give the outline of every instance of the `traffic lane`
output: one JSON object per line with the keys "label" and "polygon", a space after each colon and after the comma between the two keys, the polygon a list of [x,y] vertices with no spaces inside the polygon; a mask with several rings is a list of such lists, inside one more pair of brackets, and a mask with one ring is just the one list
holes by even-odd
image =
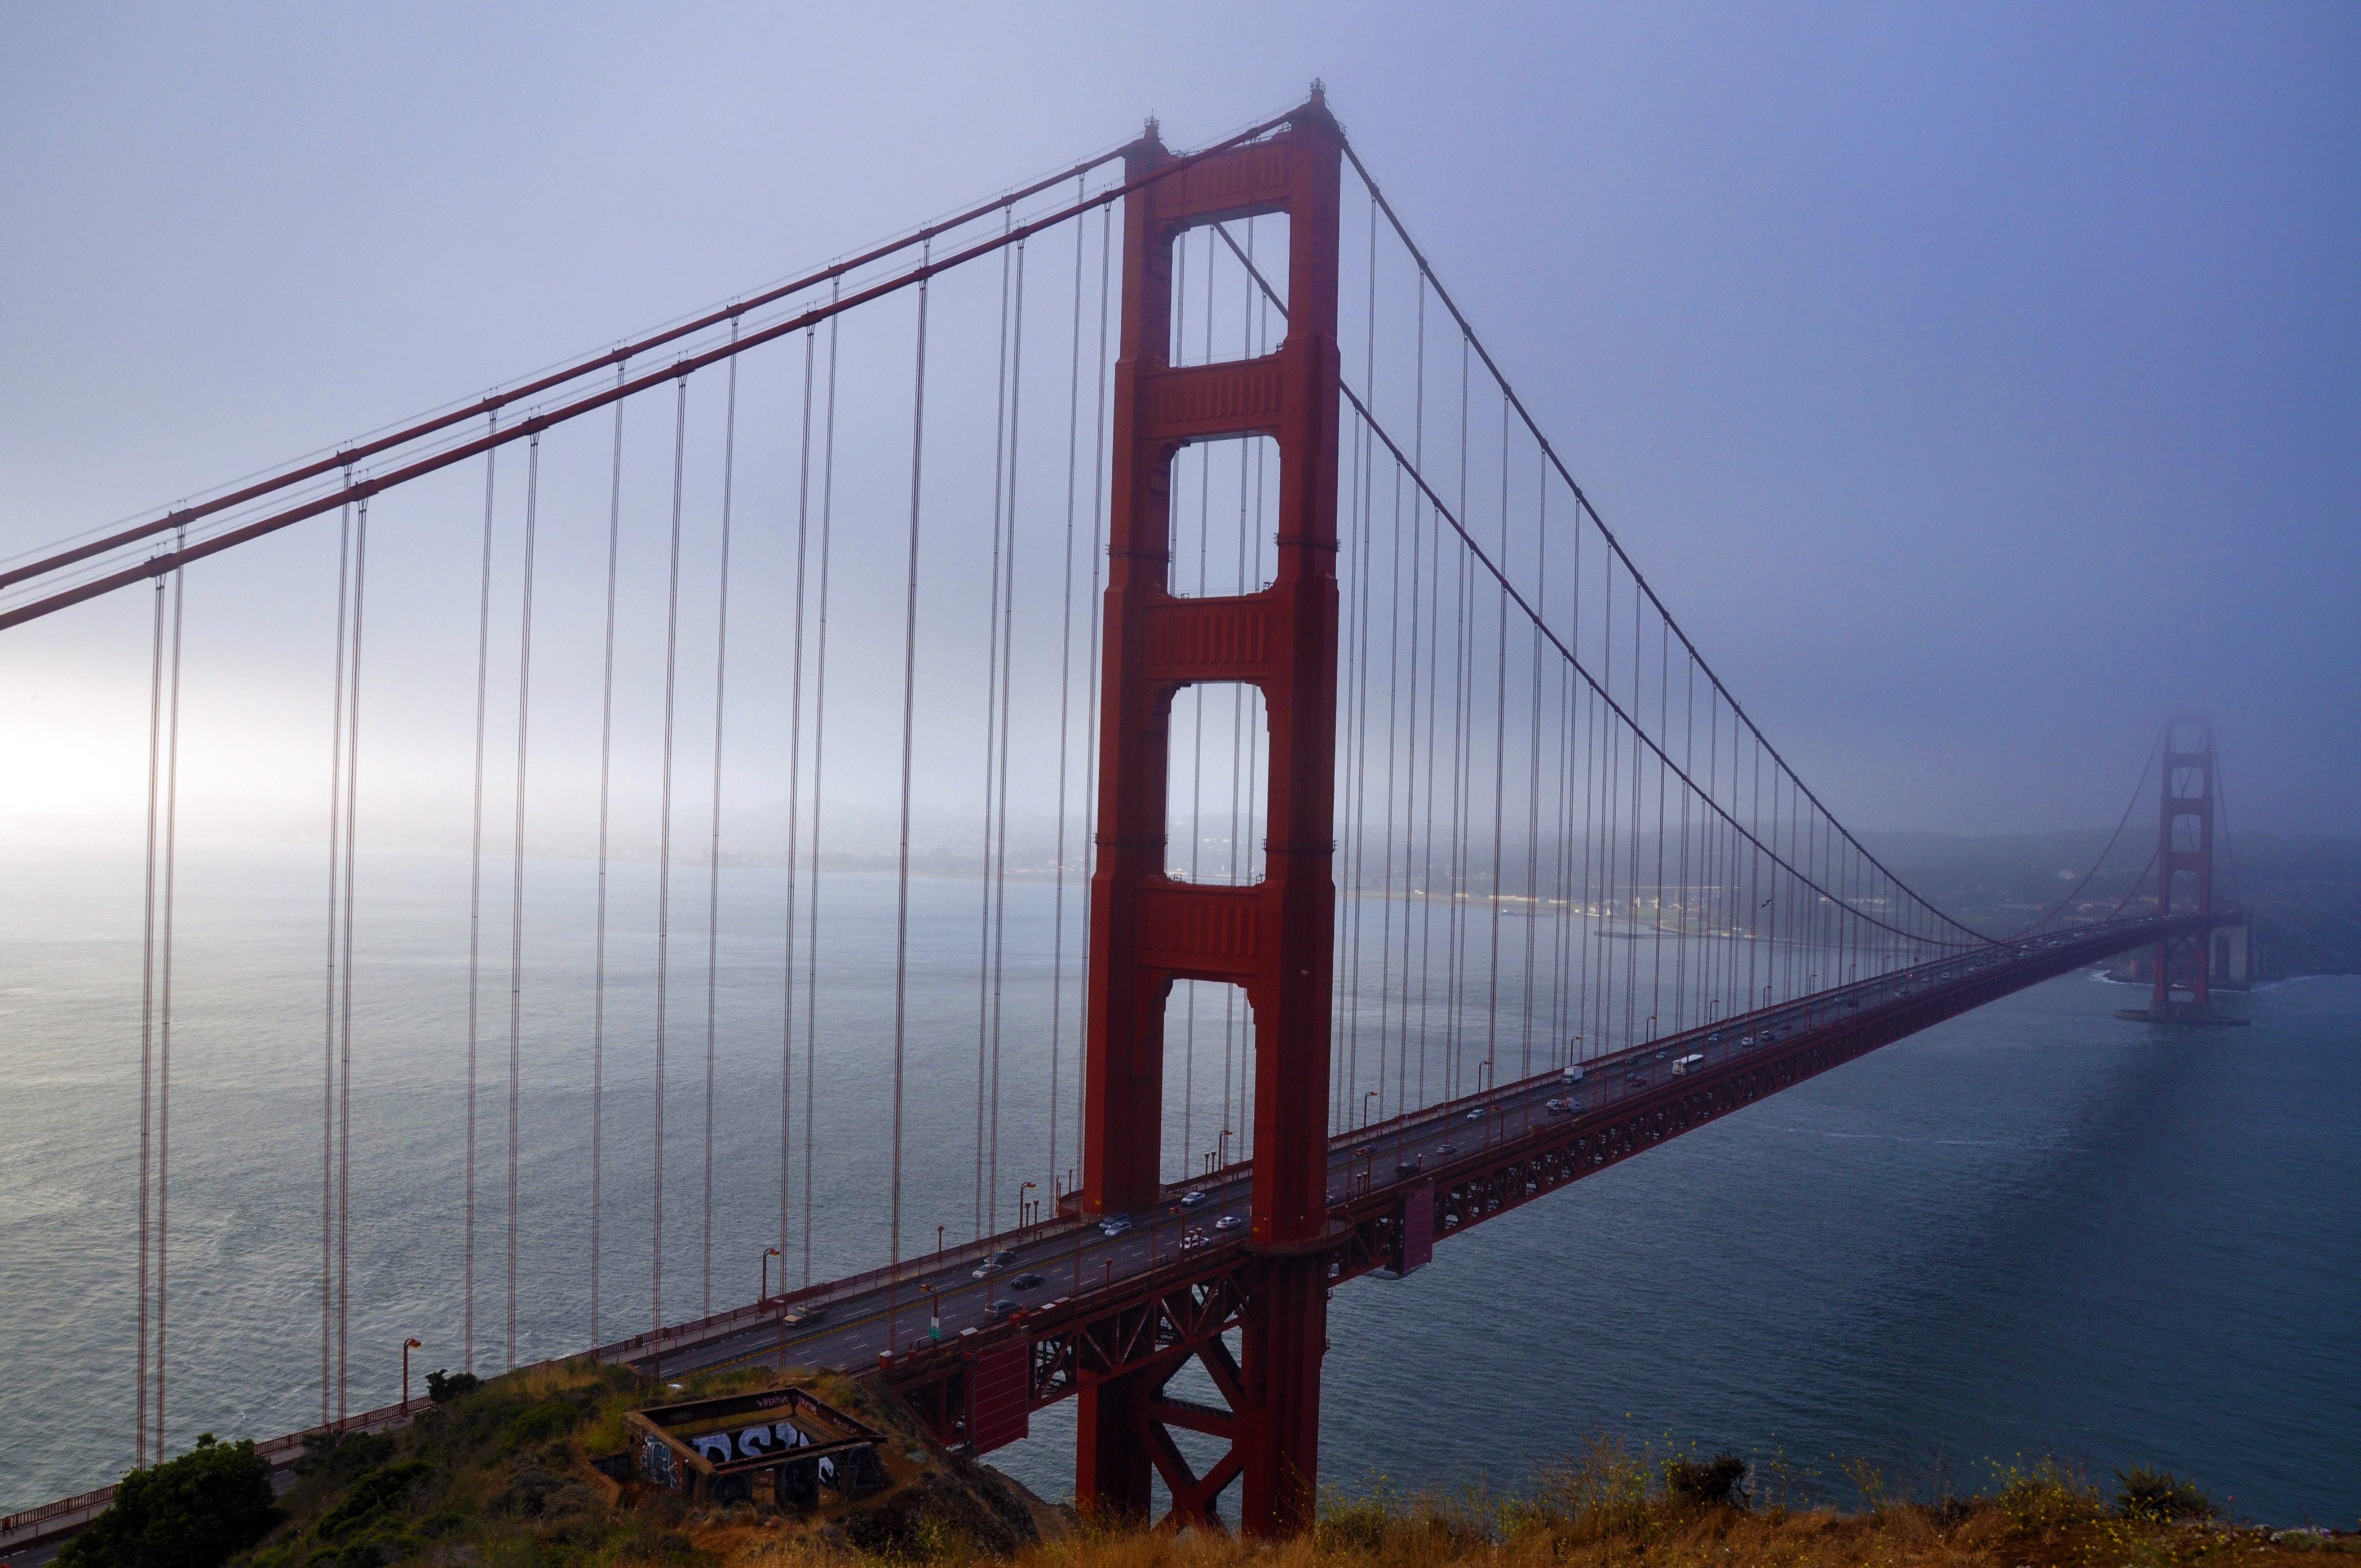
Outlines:
{"label": "traffic lane", "polygon": [[[1544,1107],[1548,1098],[1570,1097],[1578,1114],[1593,1113],[1654,1087],[1675,1053],[1703,1056],[1709,1066],[1746,1053],[1749,1036],[1761,1045],[1857,1009],[1859,1001],[1928,982],[1919,971],[1902,971],[1781,1007],[1728,1029],[1738,1036],[1711,1043],[1692,1038],[1591,1058],[1581,1083],[1568,1085],[1557,1072],[1519,1080],[1487,1093],[1476,1118],[1462,1111],[1415,1120],[1365,1138],[1344,1135],[1331,1147],[1331,1201],[1345,1201],[1360,1180],[1378,1187],[1400,1179],[1400,1165],[1465,1153],[1471,1138],[1481,1145],[1512,1140],[1556,1119]],[[1092,1239],[1090,1226],[1011,1246],[1017,1259],[978,1281],[968,1269],[946,1268],[923,1277],[940,1290],[942,1331],[948,1336],[993,1322],[990,1302],[1006,1298],[1031,1306],[1144,1273],[1179,1256],[1179,1237],[1193,1225],[1207,1229],[1225,1212],[1244,1214],[1251,1177],[1208,1185],[1209,1202],[1197,1209],[1164,1212],[1121,1237]],[[833,1303],[834,1324],[787,1339],[787,1359],[838,1365],[854,1365],[931,1333],[934,1316],[928,1295],[913,1279]],[[686,1371],[778,1354],[776,1328],[754,1326],[678,1356],[673,1363]],[[1046,1282],[1034,1292],[1016,1292],[1008,1284],[1016,1275],[1040,1273]],[[1061,1261],[1069,1271],[1062,1279],[1053,1277]]]}

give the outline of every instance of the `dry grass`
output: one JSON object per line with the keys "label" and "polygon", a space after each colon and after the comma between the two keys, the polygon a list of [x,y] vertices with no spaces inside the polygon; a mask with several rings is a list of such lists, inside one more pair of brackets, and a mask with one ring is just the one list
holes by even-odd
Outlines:
{"label": "dry grass", "polygon": [[[1935,1505],[1884,1500],[1881,1479],[1868,1473],[1854,1478],[1873,1500],[1861,1511],[1691,1503],[1679,1497],[1688,1456],[1650,1457],[1604,1440],[1542,1468],[1530,1490],[1512,1496],[1486,1493],[1327,1498],[1317,1529],[1295,1541],[1266,1544],[1201,1533],[1179,1535],[1089,1528],[1018,1553],[1012,1568],[2232,1568],[2300,1562],[2320,1566],[2361,1553],[2361,1538],[2245,1529],[2126,1514],[2071,1467],[2051,1461],[1995,1470],[1984,1495]],[[722,1563],[813,1568],[846,1561],[807,1540],[775,1538],[735,1551],[700,1541]],[[978,1561],[950,1548],[943,1561]]]}

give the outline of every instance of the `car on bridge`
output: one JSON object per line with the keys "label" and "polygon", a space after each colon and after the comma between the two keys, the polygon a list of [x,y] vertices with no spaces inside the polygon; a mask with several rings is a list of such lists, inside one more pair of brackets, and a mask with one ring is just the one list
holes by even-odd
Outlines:
{"label": "car on bridge", "polygon": [[1028,1291],[1041,1288],[1046,1284],[1043,1277],[1036,1273],[1028,1273],[1017,1275],[1010,1283],[1010,1288],[1021,1291]]}
{"label": "car on bridge", "polygon": [[1180,1206],[1184,1209],[1193,1209],[1203,1205],[1209,1201],[1209,1196],[1202,1190],[1191,1190],[1183,1193],[1180,1200]]}
{"label": "car on bridge", "polygon": [[1397,1176],[1405,1178],[1418,1174],[1422,1167],[1422,1156],[1415,1155],[1408,1158],[1399,1161],[1396,1166]]}
{"label": "car on bridge", "polygon": [[1487,1113],[1485,1107],[1478,1105],[1466,1112],[1464,1119],[1468,1122],[1475,1122],[1481,1121]]}
{"label": "car on bridge", "polygon": [[1576,1104],[1572,1100],[1565,1098],[1552,1098],[1545,1101],[1543,1107],[1546,1113],[1552,1116],[1569,1114],[1576,1109]]}
{"label": "car on bridge", "polygon": [[1134,1228],[1132,1220],[1126,1215],[1116,1214],[1105,1217],[1100,1223],[1099,1228],[1104,1236],[1112,1238],[1126,1234]]}
{"label": "car on bridge", "polygon": [[1237,1228],[1244,1224],[1244,1217],[1235,1213],[1224,1213],[1214,1222],[1214,1230],[1219,1231],[1225,1231]]}
{"label": "car on bridge", "polygon": [[1628,1075],[1626,1080],[1628,1086],[1634,1088],[1644,1088],[1648,1086],[1650,1080],[1648,1075],[1644,1073],[1634,1072]]}
{"label": "car on bridge", "polygon": [[812,1302],[791,1310],[784,1315],[782,1321],[790,1328],[818,1324],[827,1321],[830,1309],[829,1304],[825,1302]]}
{"label": "car on bridge", "polygon": [[989,1315],[994,1320],[1004,1319],[1020,1310],[1021,1304],[1014,1299],[1004,1298],[992,1302],[988,1310]]}

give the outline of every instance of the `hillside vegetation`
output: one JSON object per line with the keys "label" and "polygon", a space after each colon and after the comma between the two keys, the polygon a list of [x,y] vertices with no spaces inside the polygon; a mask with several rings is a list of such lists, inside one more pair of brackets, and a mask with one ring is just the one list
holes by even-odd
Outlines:
{"label": "hillside vegetation", "polygon": [[[1004,1563],[1025,1568],[1412,1568],[1461,1563],[1498,1568],[1733,1568],[1734,1564],[1827,1565],[1830,1568],[2222,1568],[2361,1559],[2361,1535],[2231,1526],[2193,1486],[2169,1475],[2132,1472],[2109,1493],[2056,1462],[1996,1471],[1979,1496],[1886,1504],[1871,1472],[1852,1475],[1868,1502],[1855,1512],[1792,1506],[1751,1492],[1746,1464],[1733,1456],[1651,1455],[1603,1440],[1540,1470],[1520,1492],[1327,1498],[1315,1530],[1291,1542],[1265,1545],[1200,1534],[1178,1538],[1085,1519],[1039,1502],[994,1470],[932,1446],[903,1409],[866,1387],[831,1375],[807,1379],[822,1397],[885,1431],[886,1489],[853,1506],[836,1500],[806,1521],[742,1504],[709,1511],[642,1485],[618,1486],[589,1462],[623,1447],[625,1412],[650,1400],[631,1374],[582,1363],[454,1391],[403,1432],[315,1444],[275,1508],[249,1445],[212,1444],[134,1477],[119,1508],[65,1550],[63,1568],[379,1568],[395,1563],[504,1568],[569,1564],[847,1565],[866,1563]],[[742,1376],[694,1381],[675,1398],[760,1386]]]}

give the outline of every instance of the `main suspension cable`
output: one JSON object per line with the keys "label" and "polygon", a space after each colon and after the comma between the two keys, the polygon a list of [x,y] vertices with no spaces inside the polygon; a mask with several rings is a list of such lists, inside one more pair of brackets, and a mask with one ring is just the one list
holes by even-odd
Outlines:
{"label": "main suspension cable", "polygon": [[[1665,766],[1674,766],[1656,740],[1641,727],[1632,713],[1579,662],[1555,630],[1548,627],[1501,567],[1477,543],[1457,513],[1449,509],[1424,478],[1412,470],[1411,475],[1442,517],[1462,539],[1468,555],[1498,582],[1507,600],[1541,628],[1551,643],[1583,676],[1625,729]],[[1827,889],[1762,839],[1756,832],[1741,827],[1739,830],[1771,863],[1785,871],[1813,893],[1830,897]],[[1357,393],[1340,382],[1340,391],[1375,438],[1406,464],[1406,456],[1392,437],[1378,424]],[[1675,765],[1675,772],[1690,789],[1697,791],[1727,819],[1730,813]],[[1973,944],[1932,938],[1915,938],[1928,946],[1960,948],[1986,945],[1980,936]],[[1862,918],[1907,938],[1911,933],[1864,915]]]}

